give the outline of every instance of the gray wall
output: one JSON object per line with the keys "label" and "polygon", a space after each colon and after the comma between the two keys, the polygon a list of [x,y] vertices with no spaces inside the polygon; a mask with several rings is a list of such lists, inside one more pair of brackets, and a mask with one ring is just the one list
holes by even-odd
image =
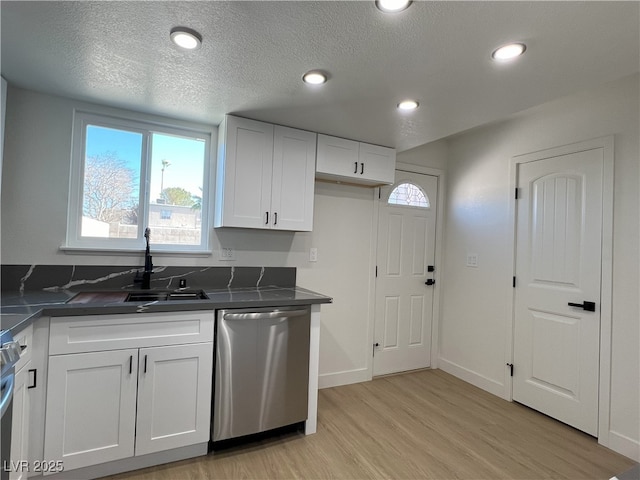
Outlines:
{"label": "gray wall", "polygon": [[[614,236],[610,432],[601,432],[611,447],[637,459],[640,451],[640,423],[639,274],[639,118],[639,77],[635,75],[606,85],[545,104],[522,113],[511,120],[458,135],[449,142],[448,194],[445,235],[445,266],[440,333],[440,367],[498,395],[508,397],[507,346],[511,340],[505,336],[513,317],[507,307],[513,293],[509,283],[512,274],[512,260],[506,252],[511,252],[514,238],[508,204],[512,194],[510,186],[510,161],[513,156],[609,135],[615,135]],[[480,267],[471,269],[464,266],[467,251],[478,253]]]}

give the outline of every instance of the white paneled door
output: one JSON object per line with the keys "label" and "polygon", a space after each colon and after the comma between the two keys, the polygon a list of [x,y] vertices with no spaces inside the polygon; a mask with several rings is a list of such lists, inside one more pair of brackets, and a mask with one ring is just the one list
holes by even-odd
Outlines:
{"label": "white paneled door", "polygon": [[520,198],[517,202],[516,284],[515,299],[513,399],[594,436],[598,434],[598,401],[600,322],[604,155],[602,147],[553,156],[553,151],[518,166],[518,182]]}
{"label": "white paneled door", "polygon": [[400,171],[396,171],[396,182],[390,186],[381,187],[379,210],[375,319],[373,375],[380,375],[428,367],[430,363],[435,267],[434,263],[435,249],[436,206],[438,182],[437,177]]}

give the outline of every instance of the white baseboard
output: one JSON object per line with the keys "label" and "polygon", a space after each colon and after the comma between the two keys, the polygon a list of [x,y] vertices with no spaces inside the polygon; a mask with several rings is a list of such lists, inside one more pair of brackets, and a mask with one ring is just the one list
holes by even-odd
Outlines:
{"label": "white baseboard", "polygon": [[608,437],[608,443],[600,442],[608,448],[612,450],[636,461],[640,463],[640,443],[639,441],[626,436],[614,431],[610,431]]}
{"label": "white baseboard", "polygon": [[359,369],[353,370],[319,375],[318,381],[320,389],[333,387],[368,381],[372,379],[371,375],[368,369]]}
{"label": "white baseboard", "polygon": [[440,357],[438,363],[438,368],[467,382],[475,386],[504,399],[508,399],[505,385],[471,370],[461,366],[455,363]]}

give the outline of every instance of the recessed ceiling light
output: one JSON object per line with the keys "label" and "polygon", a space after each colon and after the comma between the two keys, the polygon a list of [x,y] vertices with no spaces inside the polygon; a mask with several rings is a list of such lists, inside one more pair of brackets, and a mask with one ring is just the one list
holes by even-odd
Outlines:
{"label": "recessed ceiling light", "polygon": [[376,0],[375,4],[377,8],[383,12],[388,13],[392,13],[401,11],[407,9],[412,2],[409,0]]}
{"label": "recessed ceiling light", "polygon": [[304,74],[302,78],[305,83],[313,85],[319,85],[325,83],[327,80],[327,75],[322,72],[316,70],[312,70]]}
{"label": "recessed ceiling light", "polygon": [[505,45],[494,50],[492,54],[492,58],[497,61],[505,61],[513,59],[523,54],[526,49],[526,45],[522,43],[513,43]]}
{"label": "recessed ceiling light", "polygon": [[170,37],[174,44],[184,49],[191,50],[198,49],[201,45],[202,39],[199,33],[194,30],[184,27],[174,27],[170,33]]}
{"label": "recessed ceiling light", "polygon": [[418,108],[419,104],[417,101],[413,100],[404,100],[397,105],[398,110],[409,111],[414,110]]}

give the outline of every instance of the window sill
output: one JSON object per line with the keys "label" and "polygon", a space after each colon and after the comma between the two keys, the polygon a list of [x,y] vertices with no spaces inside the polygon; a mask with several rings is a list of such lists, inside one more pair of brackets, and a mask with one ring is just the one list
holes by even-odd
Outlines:
{"label": "window sill", "polygon": [[[145,251],[144,249],[111,249],[103,248],[81,247],[60,246],[58,250],[70,255],[97,255],[120,256],[137,256],[144,255]],[[175,250],[163,249],[160,247],[155,247],[151,249],[151,254],[154,256],[180,256],[203,257],[207,257],[211,256],[213,252],[210,250]]]}

